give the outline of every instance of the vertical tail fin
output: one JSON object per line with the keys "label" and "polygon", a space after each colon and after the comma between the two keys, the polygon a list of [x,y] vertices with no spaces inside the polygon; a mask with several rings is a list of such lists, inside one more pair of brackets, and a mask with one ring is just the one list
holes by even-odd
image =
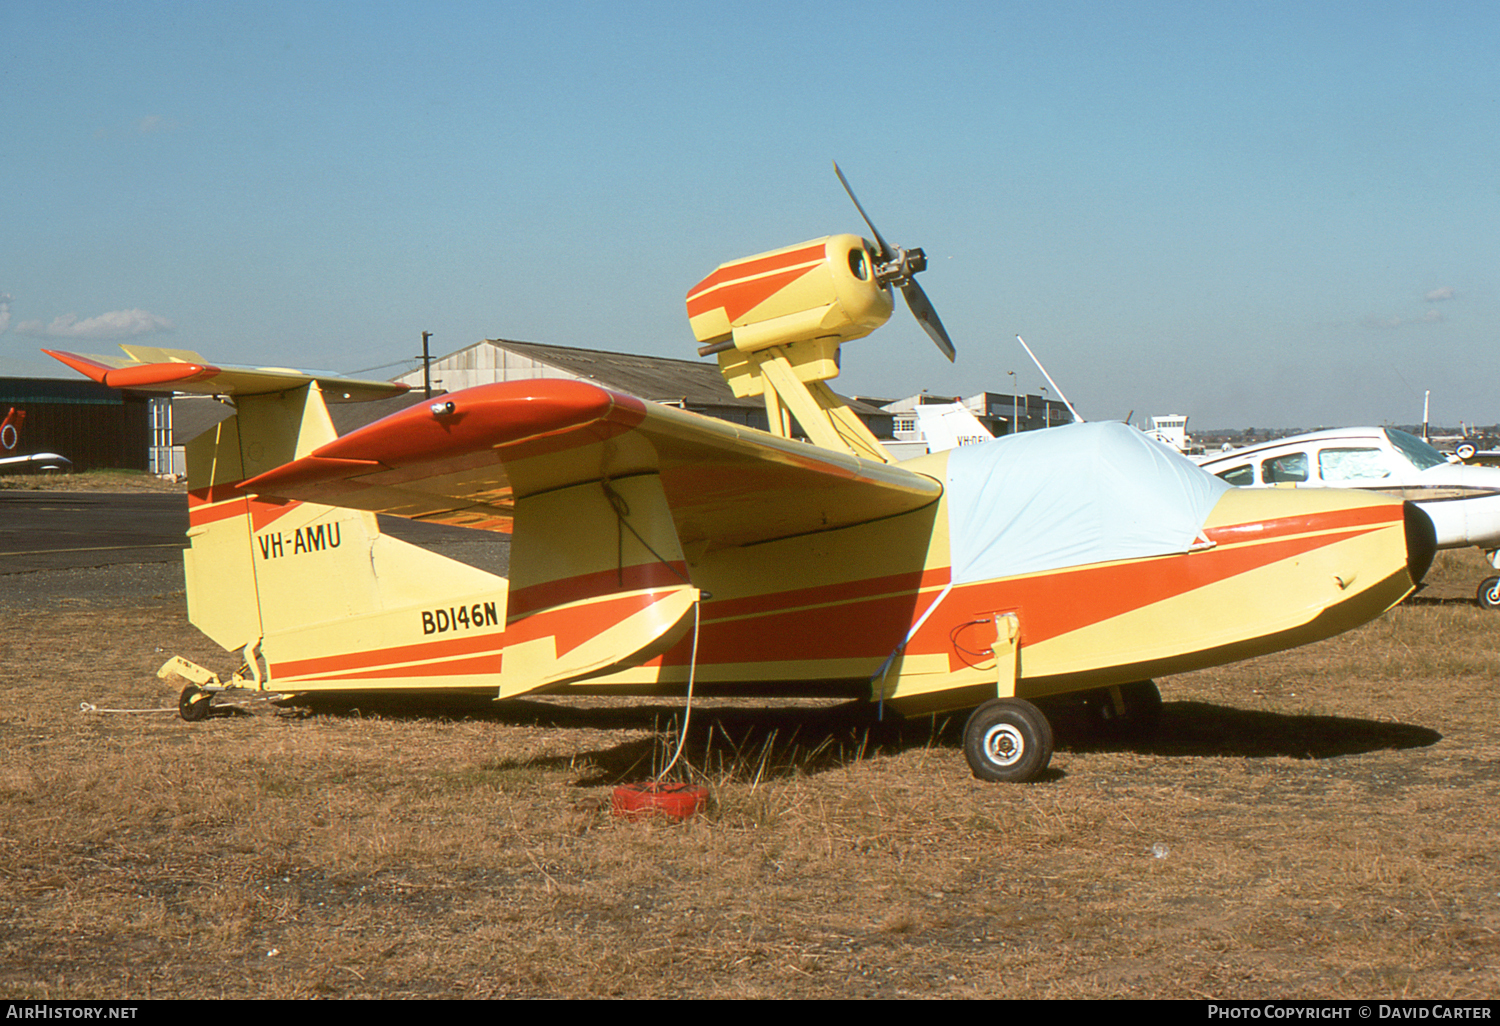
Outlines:
{"label": "vertical tail fin", "polygon": [[[337,437],[316,381],[285,392],[237,397],[237,413],[188,444],[190,547],[184,557],[190,620],[225,649],[244,649],[253,675],[280,690],[387,688],[419,686],[493,687],[493,678],[469,680],[469,670],[486,675],[497,671],[507,594],[505,579],[383,535],[372,513],[291,500],[268,499],[243,491],[243,481],[303,455]],[[440,645],[459,633],[460,611],[469,654],[492,649],[491,667],[469,659],[460,667]]]}
{"label": "vertical tail fin", "polygon": [[11,407],[4,420],[0,424],[0,449],[7,451],[13,450],[18,446],[19,431],[25,417],[25,412]]}

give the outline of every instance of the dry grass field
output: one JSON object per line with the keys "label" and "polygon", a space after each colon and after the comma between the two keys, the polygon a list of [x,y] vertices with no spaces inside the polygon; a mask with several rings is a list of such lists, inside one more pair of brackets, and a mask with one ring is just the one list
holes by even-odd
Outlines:
{"label": "dry grass field", "polygon": [[1441,555],[1428,596],[1346,636],[1302,650],[1160,681],[1166,704],[1158,739],[1110,745],[1063,721],[1051,775],[1036,785],[988,785],[970,777],[959,744],[960,717],[881,731],[834,707],[717,702],[694,709],[686,759],[714,796],[708,813],[686,823],[620,821],[608,812],[613,784],[648,778],[678,707],[672,703],[528,701],[471,710],[392,709],[310,714],[261,706],[188,725],[171,713],[105,711],[176,707],[154,670],[174,652],[226,672],[234,662],[186,625],[180,595],[120,606],[103,600],[0,613],[0,995],[10,998],[603,997],[1493,997],[1500,988],[1500,859],[1495,830],[1500,620],[1472,604],[1478,555]]}
{"label": "dry grass field", "polygon": [[121,470],[94,470],[74,473],[58,474],[27,473],[23,474],[0,474],[0,490],[47,491],[124,492],[131,491],[160,492],[186,492],[186,484],[163,480],[143,471]]}

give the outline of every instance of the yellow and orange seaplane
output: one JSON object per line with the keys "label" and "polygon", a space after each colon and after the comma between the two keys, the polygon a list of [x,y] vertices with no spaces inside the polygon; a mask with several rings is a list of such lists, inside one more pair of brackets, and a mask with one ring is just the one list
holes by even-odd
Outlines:
{"label": "yellow and orange seaplane", "polygon": [[[840,234],[724,264],[688,292],[687,311],[703,357],[714,355],[736,395],[764,397],[770,431],[745,428],[573,380],[511,381],[445,394],[338,437],[326,404],[390,396],[404,386],[287,369],[218,367],[195,353],[125,345],[125,357],[51,354],[93,379],[116,387],[216,394],[237,412],[188,445],[190,528],[184,568],[191,621],[223,648],[243,651],[244,667],[228,681],[179,659],[166,666],[191,681],[179,701],[184,718],[201,719],[218,693],[246,688],[292,696],[371,692],[654,695],[808,695],[858,698],[902,714],[970,709],[964,752],[978,777],[1029,781],[1049,766],[1052,729],[1034,699],[1081,695],[1103,721],[1149,727],[1162,703],[1152,677],[1225,663],[1322,639],[1367,622],[1410,594],[1432,561],[1432,525],[1415,506],[1369,492],[1235,489],[1121,423],[1075,424],[961,447],[897,463],[826,382],[838,374],[841,345],[869,334],[890,318],[896,288],[950,360],[954,349],[914,275],[926,266],[921,250],[890,247],[860,210],[876,241]],[[512,534],[508,579],[380,534],[375,513]]]}

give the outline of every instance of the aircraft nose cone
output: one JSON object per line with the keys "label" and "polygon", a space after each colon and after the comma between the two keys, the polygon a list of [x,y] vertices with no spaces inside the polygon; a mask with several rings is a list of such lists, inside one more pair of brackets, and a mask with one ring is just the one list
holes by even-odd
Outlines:
{"label": "aircraft nose cone", "polygon": [[1432,519],[1412,501],[1404,502],[1408,572],[1413,585],[1420,584],[1433,561],[1436,549],[1436,535]]}

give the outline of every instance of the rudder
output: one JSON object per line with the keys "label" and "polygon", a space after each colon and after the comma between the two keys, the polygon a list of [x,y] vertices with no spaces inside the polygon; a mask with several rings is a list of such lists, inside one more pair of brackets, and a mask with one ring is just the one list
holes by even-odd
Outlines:
{"label": "rudder", "polygon": [[464,620],[487,635],[503,633],[507,585],[505,579],[380,534],[375,514],[299,501],[267,498],[243,491],[242,482],[306,454],[337,437],[316,381],[286,392],[236,397],[237,413],[187,445],[191,545],[184,558],[189,614],[192,623],[225,649],[243,649],[253,677],[264,686],[280,678],[282,690],[440,685],[478,688],[485,680],[457,680],[451,671],[433,675],[430,665],[362,682],[347,672],[327,673],[329,666],[345,667],[407,635],[415,645],[434,632],[437,610],[464,610]]}

